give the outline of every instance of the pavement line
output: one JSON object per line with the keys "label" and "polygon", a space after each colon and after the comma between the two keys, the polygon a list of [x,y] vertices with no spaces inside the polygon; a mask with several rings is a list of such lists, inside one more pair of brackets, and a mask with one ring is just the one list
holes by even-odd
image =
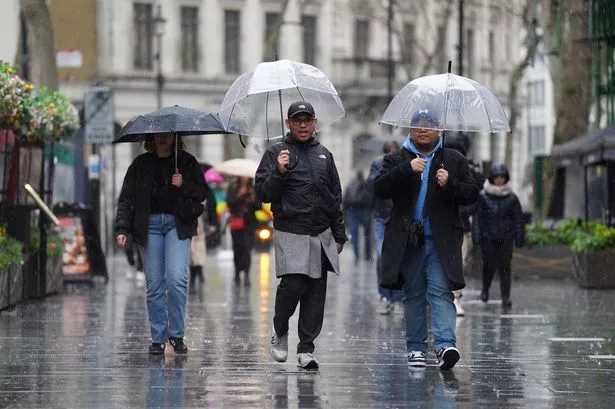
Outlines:
{"label": "pavement line", "polygon": [[500,318],[506,318],[515,319],[522,318],[541,319],[545,318],[545,316],[540,314],[502,314],[501,313]]}
{"label": "pavement line", "polygon": [[589,359],[608,360],[615,360],[615,355],[589,355]]}
{"label": "pavement line", "polygon": [[580,338],[570,337],[569,338],[563,337],[555,337],[553,338],[549,338],[550,341],[555,342],[603,342],[606,340],[603,338],[586,338],[578,337]]}

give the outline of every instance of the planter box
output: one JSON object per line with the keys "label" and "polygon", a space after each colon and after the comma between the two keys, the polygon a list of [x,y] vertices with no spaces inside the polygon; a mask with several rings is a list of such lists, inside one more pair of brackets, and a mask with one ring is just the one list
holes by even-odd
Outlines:
{"label": "planter box", "polygon": [[[511,264],[511,268],[512,274],[514,279],[533,278],[548,278],[559,279],[574,278],[572,270],[573,254],[568,245],[552,245],[550,246],[541,246],[518,248],[514,248]],[[469,262],[465,271],[465,276],[480,278],[482,277],[482,259],[480,250],[475,247],[471,250]]]}
{"label": "planter box", "polygon": [[64,286],[64,280],[62,268],[63,268],[62,256],[48,257],[47,261],[46,272],[46,295],[57,294],[62,293]]}
{"label": "planter box", "polygon": [[6,269],[0,270],[0,310],[6,309],[9,305],[9,281],[10,283],[9,277],[11,274],[9,270],[13,267],[11,266]]}
{"label": "planter box", "polygon": [[12,306],[20,302],[24,299],[23,286],[23,277],[22,266],[13,266],[8,268],[9,273],[8,277],[9,281],[9,306]]}
{"label": "planter box", "polygon": [[573,258],[573,268],[574,274],[580,286],[584,288],[605,289],[611,289],[615,288],[615,271],[612,266],[615,266],[615,249],[606,249],[585,253],[574,253]]}

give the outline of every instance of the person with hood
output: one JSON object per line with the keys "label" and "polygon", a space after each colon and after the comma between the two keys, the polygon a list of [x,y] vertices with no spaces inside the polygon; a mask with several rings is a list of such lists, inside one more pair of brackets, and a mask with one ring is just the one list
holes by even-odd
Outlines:
{"label": "person with hood", "polygon": [[208,188],[196,158],[183,150],[181,138],[170,133],[156,135],[145,142],[146,153],[137,157],[128,168],[123,183],[118,203],[115,226],[117,243],[122,249],[126,245],[129,235],[138,247],[143,259],[147,293],[147,305],[152,341],[148,353],[155,355],[164,354],[167,339],[177,354],[186,354],[188,349],[184,342],[186,304],[187,300],[189,256],[192,237],[197,234],[197,220],[203,211],[202,202],[207,198]]}
{"label": "person with hood", "polygon": [[299,101],[291,104],[288,110],[286,124],[290,131],[282,142],[269,147],[263,156],[256,173],[255,183],[257,196],[263,203],[270,203],[273,214],[276,275],[280,279],[276,295],[270,353],[274,361],[283,362],[287,361],[289,321],[296,309],[300,305],[298,328],[297,365],[305,369],[316,369],[320,364],[313,354],[315,348],[314,341],[321,331],[324,315],[328,271],[339,273],[339,255],[347,241],[342,210],[342,188],[332,153],[314,138],[317,120],[313,106],[308,101]]}
{"label": "person with hood", "polygon": [[525,238],[523,217],[521,205],[517,197],[513,192],[510,183],[508,170],[504,164],[496,163],[491,166],[489,177],[484,183],[473,220],[472,238],[474,243],[480,244],[483,262],[481,300],[486,304],[489,299],[489,288],[497,269],[500,275],[500,285],[503,308],[509,308],[513,305],[510,298],[511,284],[511,262],[514,243],[517,247],[523,247]]}
{"label": "person with hood", "polygon": [[[390,218],[392,208],[393,204],[391,200],[384,200],[374,196],[371,201],[376,244],[376,265],[377,281],[380,282],[381,272],[381,265],[382,247],[386,220]],[[388,315],[395,310],[395,305],[401,303],[403,296],[401,290],[394,290],[378,286],[380,301],[380,305],[377,312],[382,315]],[[376,158],[371,164],[366,186],[372,195],[374,191],[374,181],[379,172],[382,167],[384,155],[385,155],[400,149],[398,141],[386,141],[383,146],[383,155]]]}
{"label": "person with hood", "polygon": [[[460,217],[464,232],[462,248],[462,257],[464,272],[468,264],[469,250],[469,243],[471,236],[471,224],[470,217],[474,214],[476,206],[476,202],[467,206],[460,206]],[[465,157],[467,157],[466,150],[466,146],[463,140],[456,136],[448,136],[445,140],[445,147],[455,150]],[[478,166],[469,160],[470,171],[472,174],[479,190],[481,190],[485,179],[483,175],[476,169]],[[462,297],[462,290],[454,291],[455,299],[454,301],[457,313],[457,316],[464,316],[465,312],[460,301]]]}
{"label": "person with hood", "polygon": [[412,116],[410,134],[401,149],[385,156],[382,168],[374,182],[375,194],[383,199],[392,199],[393,205],[390,219],[386,225],[383,245],[381,286],[394,289],[404,288],[405,306],[407,365],[412,368],[425,368],[428,332],[427,325],[427,302],[431,308],[432,329],[437,362],[441,370],[451,370],[460,358],[455,335],[456,313],[452,291],[461,289],[465,286],[461,255],[463,231],[459,213],[459,206],[472,204],[477,199],[478,189],[468,166],[467,159],[454,150],[442,147],[441,127],[435,113],[428,109],[421,109]]}

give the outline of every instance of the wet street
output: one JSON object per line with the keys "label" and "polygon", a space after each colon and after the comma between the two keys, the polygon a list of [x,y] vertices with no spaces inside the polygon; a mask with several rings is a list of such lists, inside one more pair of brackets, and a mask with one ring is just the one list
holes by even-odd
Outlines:
{"label": "wet street", "polygon": [[121,256],[109,260],[111,278],[107,286],[98,282],[95,287],[69,287],[66,294],[18,306],[14,311],[0,313],[0,408],[420,408],[615,408],[615,323],[613,304],[615,292],[583,290],[574,281],[550,280],[514,281],[511,312],[501,311],[497,280],[492,287],[492,301],[484,306],[478,299],[480,284],[472,279],[462,297],[467,316],[458,320],[457,339],[462,358],[452,372],[441,373],[435,365],[435,356],[430,353],[427,370],[410,372],[406,364],[403,313],[379,316],[375,274],[369,262],[354,266],[349,248],[343,254],[342,277],[330,276],[325,321],[315,349],[322,366],[317,373],[297,369],[295,356],[297,313],[291,321],[288,363],[273,363],[268,352],[276,282],[269,254],[254,255],[251,287],[234,287],[231,255],[227,252],[208,256],[205,284],[189,296],[186,340],[190,349],[187,357],[179,357],[168,351],[164,357],[148,356],[149,337],[143,276],[134,273]]}

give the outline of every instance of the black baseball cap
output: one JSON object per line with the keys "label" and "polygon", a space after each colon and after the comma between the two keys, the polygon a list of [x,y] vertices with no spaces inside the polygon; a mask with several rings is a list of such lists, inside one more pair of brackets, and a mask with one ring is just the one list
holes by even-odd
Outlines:
{"label": "black baseball cap", "polygon": [[301,113],[306,114],[310,116],[315,117],[315,112],[313,106],[309,102],[303,101],[298,101],[293,103],[289,106],[288,113],[288,118],[291,118]]}

